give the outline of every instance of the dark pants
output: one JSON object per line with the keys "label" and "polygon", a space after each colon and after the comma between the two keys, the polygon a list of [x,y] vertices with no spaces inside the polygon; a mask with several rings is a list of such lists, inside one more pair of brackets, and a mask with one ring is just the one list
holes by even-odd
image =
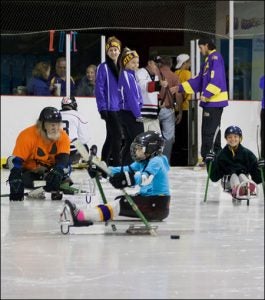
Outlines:
{"label": "dark pants", "polygon": [[265,109],[261,109],[261,115],[260,113],[261,123],[261,132],[260,130],[261,138],[261,157],[264,159],[265,158],[264,153],[265,149],[264,148],[264,121],[265,123],[264,117]]}
{"label": "dark pants", "polygon": [[132,163],[133,161],[130,154],[130,148],[131,144],[136,136],[141,133],[144,132],[144,128],[143,123],[139,122],[136,122],[136,119],[132,113],[133,112],[122,110],[120,113],[121,121],[123,130],[124,138],[124,144],[121,152],[121,156],[122,162],[121,160],[122,165],[128,165]]}
{"label": "dark pants", "polygon": [[[214,108],[210,107],[212,108],[203,108],[202,117],[202,123],[201,134],[202,138],[201,151],[201,155],[203,159],[203,161],[205,161],[206,155],[210,152],[213,142],[213,138],[217,127],[220,126],[221,122],[221,118],[223,110],[223,108]],[[219,129],[214,145],[214,149],[213,149],[216,154],[222,149],[221,146],[221,132]]]}
{"label": "dark pants", "polygon": [[[170,196],[142,196],[138,195],[134,196],[130,196],[148,221],[161,221],[166,218],[169,214]],[[135,212],[132,208],[128,201],[126,200],[125,196],[119,196],[115,199],[120,199],[120,216],[124,216],[138,218],[137,214]]]}
{"label": "dark pants", "polygon": [[182,119],[180,123],[179,124],[175,124],[175,141],[172,148],[171,158],[170,162],[172,166],[187,166],[188,164],[188,110],[184,110],[182,113]]}
{"label": "dark pants", "polygon": [[25,188],[29,188],[30,189],[34,188],[33,182],[36,180],[44,180],[44,173],[37,173],[30,171],[27,170],[22,173],[22,178]]}
{"label": "dark pants", "polygon": [[109,161],[112,157],[112,161],[111,165],[114,166],[120,166],[121,164],[120,159],[120,155],[122,140],[122,136],[121,125],[118,112],[114,112],[108,111],[108,117],[106,121],[105,119],[106,125],[106,138],[102,149],[101,158],[104,161],[109,165]]}

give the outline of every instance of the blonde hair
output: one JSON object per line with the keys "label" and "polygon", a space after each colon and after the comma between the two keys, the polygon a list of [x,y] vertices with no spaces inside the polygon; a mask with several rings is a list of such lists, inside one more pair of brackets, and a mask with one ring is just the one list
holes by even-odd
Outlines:
{"label": "blonde hair", "polygon": [[127,47],[125,47],[122,53],[121,58],[121,64],[123,68],[134,58],[137,57],[139,57],[138,53],[134,50],[132,50]]}
{"label": "blonde hair", "polygon": [[49,62],[38,62],[35,66],[32,71],[32,75],[35,77],[40,77],[48,79],[47,78],[47,72],[51,67],[51,66]]}

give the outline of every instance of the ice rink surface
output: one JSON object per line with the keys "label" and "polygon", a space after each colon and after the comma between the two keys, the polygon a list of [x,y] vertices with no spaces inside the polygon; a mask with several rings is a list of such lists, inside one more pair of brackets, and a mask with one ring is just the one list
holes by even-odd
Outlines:
{"label": "ice rink surface", "polygon": [[[191,168],[173,167],[170,172],[171,202],[169,218],[158,224],[157,236],[131,236],[122,234],[128,226],[122,222],[116,223],[117,231],[116,235],[109,226],[97,224],[80,230],[68,235],[63,235],[60,231],[59,216],[63,206],[63,201],[51,201],[48,193],[45,200],[25,200],[21,202],[9,202],[8,198],[1,198],[1,299],[215,299],[264,299],[264,199],[261,185],[259,185],[260,195],[251,201],[248,207],[245,200],[237,204],[232,202],[231,196],[223,191],[220,182],[209,184],[207,202],[203,202],[206,183],[206,170],[195,171]],[[73,170],[72,179],[83,186],[88,178],[86,170]],[[108,182],[102,182],[108,200],[113,200],[121,191],[114,190]],[[1,194],[10,192],[6,182],[9,170],[1,170]],[[93,200],[95,204],[101,199],[97,190]],[[171,234],[179,235],[181,239],[170,239]],[[65,199],[74,197],[65,195]]]}

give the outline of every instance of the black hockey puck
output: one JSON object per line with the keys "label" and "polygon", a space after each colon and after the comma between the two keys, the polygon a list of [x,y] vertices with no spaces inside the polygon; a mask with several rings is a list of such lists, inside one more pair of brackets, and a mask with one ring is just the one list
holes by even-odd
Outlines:
{"label": "black hockey puck", "polygon": [[173,239],[179,239],[181,237],[178,235],[171,235],[170,238]]}

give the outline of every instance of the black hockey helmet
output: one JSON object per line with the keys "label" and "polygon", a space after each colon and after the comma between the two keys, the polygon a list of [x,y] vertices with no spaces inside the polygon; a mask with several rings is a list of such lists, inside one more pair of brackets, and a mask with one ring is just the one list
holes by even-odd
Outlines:
{"label": "black hockey helmet", "polygon": [[63,99],[61,101],[61,106],[63,110],[66,109],[66,110],[69,109],[77,110],[77,102],[74,96],[70,96],[72,97],[63,97]]}
{"label": "black hockey helmet", "polygon": [[146,131],[136,136],[130,147],[131,156],[134,160],[138,161],[143,159],[136,156],[136,152],[137,146],[143,147],[143,151],[145,155],[152,157],[154,156],[162,153],[164,146],[164,140],[161,134],[155,131]]}
{"label": "black hockey helmet", "polygon": [[45,107],[41,112],[39,117],[39,121],[46,122],[54,122],[54,123],[58,122],[62,122],[62,118],[61,114],[59,110],[53,107]]}
{"label": "black hockey helmet", "polygon": [[229,134],[233,134],[238,135],[241,139],[242,137],[242,132],[240,128],[236,126],[232,125],[233,126],[229,126],[225,131],[224,136],[226,139]]}

